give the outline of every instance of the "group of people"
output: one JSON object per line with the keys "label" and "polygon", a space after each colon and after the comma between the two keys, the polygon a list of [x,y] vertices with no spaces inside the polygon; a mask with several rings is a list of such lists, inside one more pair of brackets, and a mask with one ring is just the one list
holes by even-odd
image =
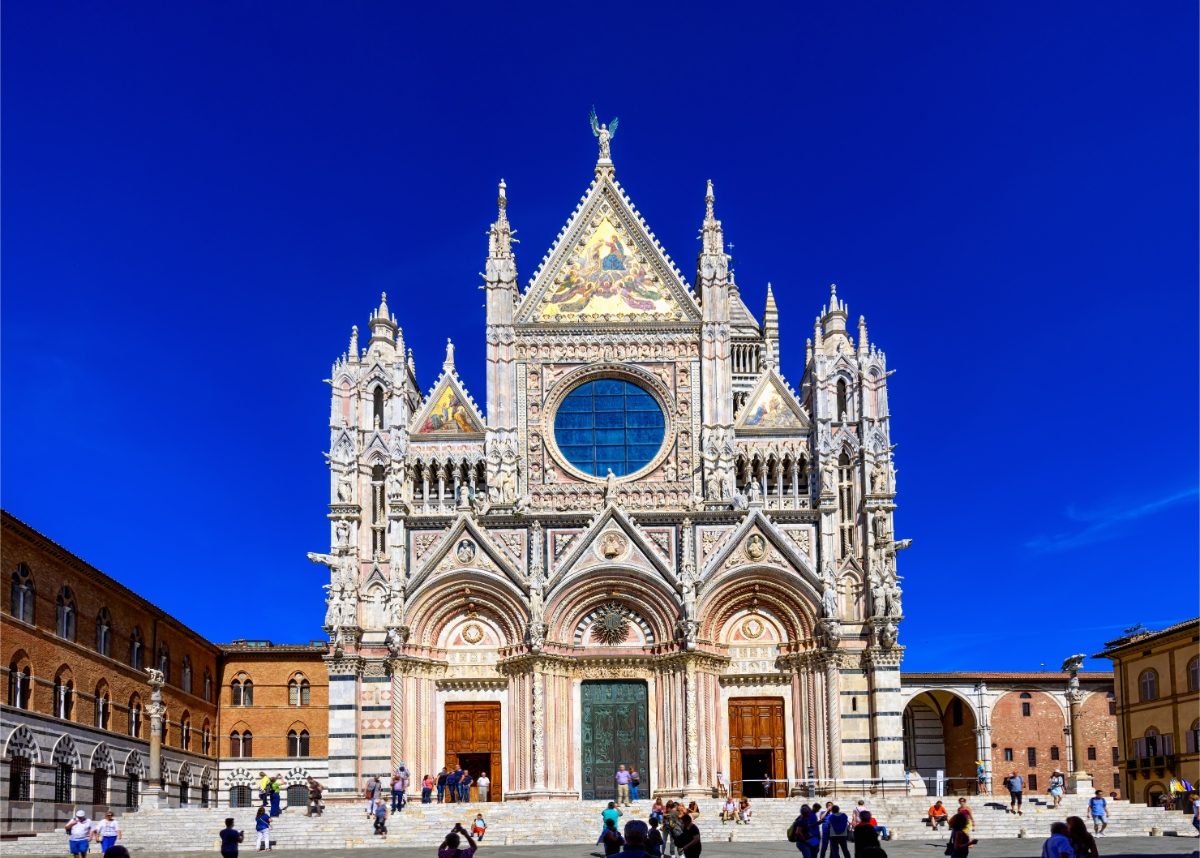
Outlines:
{"label": "group of people", "polygon": [[109,810],[105,812],[103,820],[97,821],[90,819],[84,810],[79,809],[72,818],[65,823],[64,828],[69,838],[68,842],[71,855],[87,854],[92,843],[99,843],[102,855],[112,858],[128,858],[129,853],[125,847],[117,844],[122,832],[119,822],[115,820],[113,811]]}
{"label": "group of people", "polygon": [[486,771],[481,772],[477,778],[472,778],[470,771],[459,765],[454,771],[445,766],[434,780],[428,774],[423,778],[422,791],[422,803],[431,803],[433,791],[436,787],[436,803],[468,802],[470,798],[470,789],[473,784],[476,789],[477,801],[484,802],[488,801],[491,782]]}
{"label": "group of people", "polygon": [[887,827],[878,822],[861,798],[851,813],[846,813],[835,803],[827,801],[823,807],[818,803],[801,806],[800,812],[788,830],[788,839],[793,842],[804,858],[825,858],[827,853],[835,858],[840,853],[842,858],[849,858],[848,843],[855,843],[855,858],[881,858],[884,854],[880,842],[891,838]]}
{"label": "group of people", "polygon": [[722,808],[721,815],[722,825],[732,820],[737,824],[750,824],[752,813],[751,803],[748,798],[744,797],[737,801],[731,796],[727,796]]}
{"label": "group of people", "polygon": [[603,846],[605,856],[621,856],[625,858],[658,858],[680,856],[687,858],[699,858],[702,850],[701,834],[696,821],[701,811],[694,800],[685,808],[682,802],[669,801],[664,804],[661,799],[656,799],[646,822],[634,819],[626,823],[623,835],[618,825],[622,813],[614,800],[601,812],[602,828],[597,843]]}
{"label": "group of people", "polygon": [[639,789],[641,781],[640,774],[634,767],[627,769],[624,764],[619,764],[614,776],[616,788],[616,803],[629,807],[631,802],[639,800]]}

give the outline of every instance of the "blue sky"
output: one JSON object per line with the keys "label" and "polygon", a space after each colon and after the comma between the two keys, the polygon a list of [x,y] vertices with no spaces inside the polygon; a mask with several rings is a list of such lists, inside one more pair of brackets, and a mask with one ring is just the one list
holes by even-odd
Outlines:
{"label": "blue sky", "polygon": [[322,573],[303,556],[326,545],[328,368],[386,289],[427,387],[451,335],[470,391],[483,400],[483,304],[478,287],[498,178],[507,179],[524,283],[590,180],[595,151],[586,112],[621,117],[613,149],[619,179],[685,273],[693,268],[706,179],[712,178],[744,297],[758,314],[770,279],[780,308],[784,374],[799,383],[806,335],[832,281],[889,357],[899,488],[898,535],[915,539],[904,561],[906,669],[1049,669],[1138,622],[1154,627],[1197,614],[1197,14],[1194,2],[1147,3],[838,3],[645,5],[636,9],[460,3],[449,13],[388,3],[5,3],[3,10],[3,476],[4,507],[217,641],[249,636],[291,641],[320,637]]}

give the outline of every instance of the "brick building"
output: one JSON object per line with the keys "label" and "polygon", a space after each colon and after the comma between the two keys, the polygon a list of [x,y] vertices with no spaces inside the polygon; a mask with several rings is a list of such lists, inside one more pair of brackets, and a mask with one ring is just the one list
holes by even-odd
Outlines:
{"label": "brick building", "polygon": [[1193,619],[1156,632],[1139,631],[1107,643],[1105,650],[1096,656],[1113,660],[1117,689],[1116,713],[1120,739],[1119,764],[1128,783],[1128,795],[1133,800],[1156,806],[1174,781],[1187,780],[1194,785],[1200,782],[1200,619]]}

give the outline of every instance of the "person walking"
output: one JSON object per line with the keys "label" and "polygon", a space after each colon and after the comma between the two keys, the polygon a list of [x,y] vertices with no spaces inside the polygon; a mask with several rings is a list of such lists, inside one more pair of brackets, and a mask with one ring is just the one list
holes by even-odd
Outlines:
{"label": "person walking", "polygon": [[1063,772],[1059,769],[1055,769],[1050,778],[1049,783],[1049,793],[1052,798],[1052,808],[1058,808],[1061,803],[1064,790],[1065,780]]}
{"label": "person walking", "polygon": [[615,774],[616,794],[616,803],[621,804],[626,807],[630,807],[630,788],[629,788],[631,777],[624,764],[619,764],[618,768]]}
{"label": "person walking", "polygon": [[237,858],[239,851],[239,846],[243,841],[244,837],[242,832],[234,828],[234,818],[225,818],[225,828],[219,832],[220,854],[223,858]]}
{"label": "person walking", "polygon": [[1200,833],[1200,794],[1193,792],[1190,795],[1192,809],[1193,813],[1192,822],[1194,828]]}
{"label": "person walking", "polygon": [[270,834],[271,818],[268,809],[264,806],[260,806],[257,810],[255,820],[255,825],[257,840],[257,851],[271,850]]}
{"label": "person walking", "polygon": [[267,806],[269,803],[269,797],[271,778],[267,775],[265,771],[260,771],[258,783],[260,806]]}
{"label": "person walking", "polygon": [[373,816],[376,801],[379,796],[379,782],[376,776],[372,775],[367,778],[364,792],[367,804],[366,808],[366,812],[369,817]]}
{"label": "person walking", "polygon": [[946,853],[951,858],[968,858],[970,848],[977,844],[977,840],[971,838],[968,832],[970,821],[967,816],[960,812],[955,814],[949,821],[950,835]]}
{"label": "person walking", "polygon": [[1088,812],[1091,817],[1096,836],[1101,837],[1105,836],[1104,833],[1108,826],[1107,819],[1107,803],[1103,795],[1102,790],[1096,790],[1094,796],[1088,800]]}
{"label": "person walking", "polygon": [[640,775],[636,768],[631,768],[630,775],[630,790],[631,800],[635,802],[639,800]]}
{"label": "person walking", "polygon": [[1070,816],[1066,818],[1067,830],[1067,836],[1071,843],[1075,858],[1099,858],[1098,848],[1094,838],[1087,829],[1086,824],[1082,818],[1077,816]]}
{"label": "person walking", "polygon": [[432,795],[435,785],[434,779],[429,774],[423,775],[422,784],[421,804],[430,804],[432,801]]}
{"label": "person walking", "polygon": [[819,858],[825,858],[826,854],[829,849],[830,837],[829,831],[830,825],[830,818],[832,814],[834,805],[831,801],[827,801],[823,809],[819,810],[817,816],[818,823],[821,841],[820,845]]}
{"label": "person walking", "polygon": [[667,855],[671,858],[678,855],[679,851],[676,842],[676,838],[682,831],[681,823],[682,809],[677,801],[670,800],[665,806],[665,811],[663,827],[663,833]]}
{"label": "person walking", "polygon": [[308,816],[321,816],[323,812],[323,787],[311,774],[307,779],[306,783],[308,791]]}
{"label": "person walking", "polygon": [[1068,835],[1068,828],[1066,822],[1056,821],[1050,825],[1050,837],[1044,842],[1041,854],[1042,858],[1076,858]]}
{"label": "person walking", "polygon": [[84,810],[78,809],[73,817],[64,824],[64,828],[69,838],[69,849],[71,855],[87,855],[96,826]]}
{"label": "person walking", "polygon": [[122,832],[120,825],[114,818],[113,810],[108,810],[104,814],[104,818],[96,826],[95,833],[100,842],[102,855],[108,852],[120,839]]}
{"label": "person walking", "polygon": [[772,781],[769,774],[764,774],[761,782],[762,794],[763,799],[772,797],[771,786]]}
{"label": "person walking", "polygon": [[402,802],[403,792],[400,786],[400,776],[397,774],[393,774],[390,785],[391,801],[391,812],[399,812],[402,808]]}
{"label": "person walking", "polygon": [[386,836],[388,832],[387,829],[388,805],[384,798],[381,797],[376,800],[373,817],[373,823],[374,835],[379,836]]}
{"label": "person walking", "polygon": [[479,802],[487,803],[490,789],[490,780],[485,770],[476,781],[477,797]]}
{"label": "person walking", "polygon": [[[457,822],[444,839],[438,850],[438,858],[472,858],[478,848],[471,835]],[[468,844],[467,848],[460,848],[461,838],[465,838]]]}
{"label": "person walking", "polygon": [[1009,813],[1014,813],[1018,815],[1023,815],[1022,807],[1024,780],[1014,769],[1004,780],[1003,783],[1010,795],[1010,802]]}
{"label": "person walking", "polygon": [[815,858],[817,849],[820,843],[819,827],[810,807],[802,804],[798,815],[793,822],[789,832],[789,837],[795,844],[796,848],[804,858]]}
{"label": "person walking", "polygon": [[958,805],[957,814],[964,816],[967,821],[966,830],[969,834],[975,827],[975,823],[972,811],[967,804],[967,799],[961,796],[958,800]]}
{"label": "person walking", "polygon": [[400,811],[404,809],[407,803],[407,793],[410,787],[412,775],[409,769],[405,765],[401,764],[396,772],[399,777],[400,795]]}
{"label": "person walking", "polygon": [[930,826],[935,832],[948,823],[949,815],[941,800],[937,800],[927,811]]}
{"label": "person walking", "polygon": [[444,767],[436,778],[437,804],[443,803],[446,788],[449,775],[448,769]]}
{"label": "person walking", "polygon": [[837,856],[840,849],[842,858],[851,858],[847,843],[850,833],[850,821],[847,815],[841,811],[838,805],[834,804],[827,816],[829,828],[829,856]]}
{"label": "person walking", "polygon": [[597,841],[597,844],[602,843],[605,831],[611,822],[614,829],[617,825],[622,814],[620,810],[616,807],[616,803],[610,801],[605,809],[601,810],[602,821],[602,825],[600,837]]}
{"label": "person walking", "polygon": [[676,846],[685,858],[699,858],[702,852],[701,833],[693,818],[690,814],[685,813],[680,819],[681,832],[676,839]]}

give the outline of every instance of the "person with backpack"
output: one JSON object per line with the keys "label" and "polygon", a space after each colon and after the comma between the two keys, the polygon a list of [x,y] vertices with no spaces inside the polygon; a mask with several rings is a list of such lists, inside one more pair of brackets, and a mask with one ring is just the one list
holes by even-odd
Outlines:
{"label": "person with backpack", "polygon": [[1088,800],[1088,811],[1093,823],[1096,836],[1099,837],[1105,836],[1104,832],[1108,826],[1107,819],[1107,803],[1101,790],[1096,790],[1094,796]]}
{"label": "person with backpack", "polygon": [[850,858],[848,843],[851,825],[848,816],[840,810],[839,806],[835,804],[831,808],[827,818],[829,822],[829,841],[830,847],[829,852],[830,856],[836,856],[840,848],[842,858]]}
{"label": "person with backpack", "polygon": [[797,849],[804,858],[816,858],[821,838],[815,815],[810,807],[806,805],[801,805],[800,813],[794,821],[788,833],[791,841],[795,843]]}
{"label": "person with backpack", "polygon": [[604,818],[605,828],[601,835],[600,840],[603,847],[605,856],[612,856],[622,851],[625,842],[619,831],[617,830],[614,818]]}
{"label": "person with backpack", "polygon": [[967,831],[969,820],[963,813],[957,813],[949,820],[950,835],[945,854],[953,858],[968,858],[970,848],[977,844],[977,840],[971,838]]}
{"label": "person with backpack", "polygon": [[701,832],[690,814],[686,813],[680,819],[681,832],[675,839],[676,848],[687,858],[699,858],[702,850]]}
{"label": "person with backpack", "polygon": [[[438,850],[438,858],[472,858],[476,851],[477,845],[470,835],[460,824],[456,823],[444,839]],[[467,848],[460,848],[461,838],[465,838],[468,844]]]}
{"label": "person with backpack", "polygon": [[447,768],[445,766],[438,775],[436,780],[437,804],[443,803],[449,773]]}

